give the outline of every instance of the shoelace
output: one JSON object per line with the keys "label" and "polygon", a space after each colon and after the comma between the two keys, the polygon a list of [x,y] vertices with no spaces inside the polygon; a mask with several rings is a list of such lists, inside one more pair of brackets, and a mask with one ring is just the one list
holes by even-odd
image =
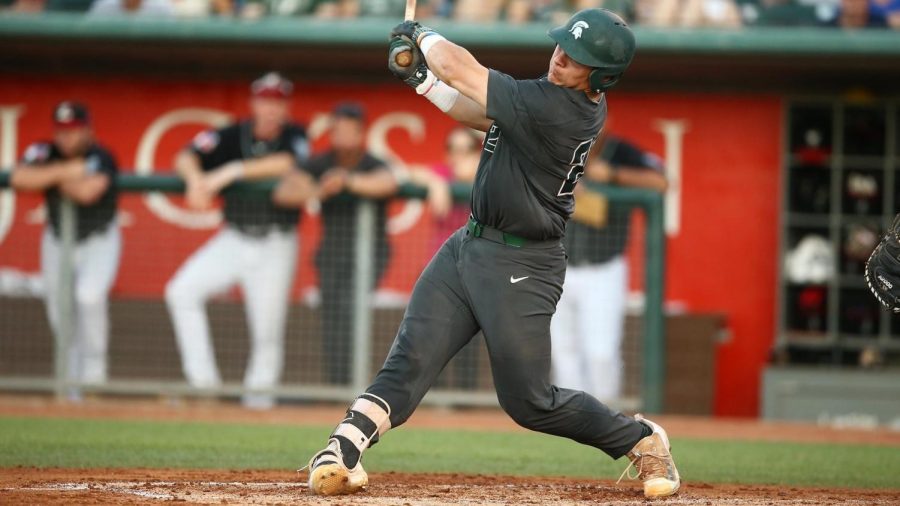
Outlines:
{"label": "shoelace", "polygon": [[[629,464],[620,476],[616,483],[618,485],[627,474],[629,480],[634,480],[640,478],[643,472],[644,462],[644,458],[651,457],[659,460],[664,470],[665,468],[665,460],[669,457],[666,455],[662,455],[650,452],[652,453],[643,453],[633,460],[631,460]],[[638,460],[640,460],[640,466],[637,470],[637,475],[632,476],[629,472]],[[650,470],[652,471],[654,466],[650,465]],[[662,474],[667,477],[667,473],[663,472]]]}

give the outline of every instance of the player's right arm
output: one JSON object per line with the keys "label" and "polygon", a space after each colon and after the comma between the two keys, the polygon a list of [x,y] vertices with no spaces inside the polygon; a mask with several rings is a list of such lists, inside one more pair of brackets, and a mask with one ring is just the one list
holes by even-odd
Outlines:
{"label": "player's right arm", "polygon": [[315,181],[311,175],[305,171],[293,170],[284,176],[280,181],[273,192],[272,199],[275,204],[282,207],[301,207],[309,200],[315,197],[317,193],[317,189]]}
{"label": "player's right arm", "polygon": [[98,172],[94,172],[75,179],[65,181],[59,185],[61,193],[72,200],[77,204],[85,206],[94,204],[100,199],[112,183],[108,174]]}
{"label": "player's right arm", "polygon": [[452,118],[470,128],[484,132],[488,131],[493,121],[486,117],[484,108],[468,97],[464,95],[460,95],[453,107],[447,114]]}
{"label": "player's right arm", "polygon": [[214,193],[207,187],[203,174],[203,169],[198,155],[189,147],[180,151],[176,156],[174,162],[174,167],[176,172],[185,182],[186,187],[185,196],[188,207],[195,209],[208,209],[212,204]]}

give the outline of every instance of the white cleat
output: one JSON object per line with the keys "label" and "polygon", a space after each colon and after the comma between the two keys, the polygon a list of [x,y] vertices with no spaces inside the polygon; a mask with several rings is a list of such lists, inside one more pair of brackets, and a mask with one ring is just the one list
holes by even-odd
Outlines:
{"label": "white cleat", "polygon": [[353,469],[348,469],[343,462],[339,444],[336,439],[330,439],[327,447],[314,455],[307,466],[309,470],[308,484],[310,492],[315,495],[326,496],[352,494],[363,490],[368,484],[368,476],[359,461]]}
{"label": "white cleat", "polygon": [[671,454],[671,448],[666,431],[659,425],[646,419],[638,413],[634,419],[644,422],[652,428],[653,432],[650,436],[641,439],[627,455],[630,461],[629,465],[620,477],[619,482],[629,471],[633,465],[638,471],[637,477],[628,476],[643,481],[644,495],[648,498],[656,498],[670,496],[676,493],[680,487],[680,477]]}

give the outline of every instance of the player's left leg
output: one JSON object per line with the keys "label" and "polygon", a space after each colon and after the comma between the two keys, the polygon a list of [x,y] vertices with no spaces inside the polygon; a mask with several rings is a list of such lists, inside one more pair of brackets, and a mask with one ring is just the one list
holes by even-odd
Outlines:
{"label": "player's left leg", "polygon": [[329,495],[353,493],[363,488],[369,482],[361,464],[362,453],[388,430],[404,423],[415,409],[440,372],[450,360],[479,330],[470,309],[458,272],[458,253],[463,235],[458,231],[445,244],[428,265],[416,283],[410,301],[387,359],[371,385],[350,407],[345,418],[332,433],[327,446],[310,460],[309,486],[311,492],[318,495]]}
{"label": "player's left leg", "polygon": [[173,325],[184,374],[191,386],[206,389],[218,387],[221,383],[221,377],[216,363],[206,306],[207,300],[215,294],[223,292],[239,280],[241,260],[246,253],[247,239],[233,227],[226,225],[186,260],[166,285],[165,299]]}
{"label": "player's left leg", "polygon": [[484,332],[499,404],[519,424],[532,430],[568,438],[598,448],[614,458],[626,455],[634,462],[639,462],[646,495],[655,497],[675,493],[680,482],[669,452],[668,439],[661,428],[613,410],[585,392],[566,389],[551,385],[549,377],[551,360],[550,321],[560,294],[565,271],[565,258],[560,246],[551,246],[520,249],[481,239],[465,252],[463,281],[471,297],[476,318]]}
{"label": "player's left leg", "polygon": [[[640,439],[644,427],[633,419],[612,410],[584,392],[555,387],[550,382],[551,351],[550,322],[561,293],[565,270],[565,258],[561,247],[533,248],[515,248],[482,239],[473,242],[465,252],[463,278],[473,303],[476,318],[483,329],[490,358],[493,376],[500,404],[517,423],[531,429],[565,437],[599,448],[615,458],[622,456]],[[526,276],[524,280],[513,283],[514,279]]]}
{"label": "player's left leg", "polygon": [[80,381],[89,384],[97,384],[105,382],[107,378],[107,354],[109,335],[108,297],[117,273],[121,255],[122,241],[119,226],[111,223],[105,231],[91,236],[78,246],[76,256],[76,278],[75,287],[76,317],[76,341],[80,350],[81,360]]}
{"label": "player's left leg", "polygon": [[[51,227],[48,223],[43,233],[41,245],[41,272],[44,289],[45,308],[48,321],[54,335],[58,338],[61,331],[61,287],[60,283],[61,265],[61,246],[59,238],[53,235]],[[66,356],[66,379],[72,381],[78,381],[78,372],[81,368],[81,360],[79,349],[71,338],[62,351]],[[67,394],[70,400],[76,401],[81,399],[81,394],[79,389],[73,387],[68,390]]]}
{"label": "player's left leg", "polygon": [[250,355],[244,379],[244,386],[247,391],[243,398],[243,406],[255,409],[267,409],[274,405],[274,397],[266,391],[276,387],[283,371],[285,326],[289,305],[290,291],[294,281],[298,246],[296,232],[273,231],[249,244],[242,269],[241,276],[251,340]]}

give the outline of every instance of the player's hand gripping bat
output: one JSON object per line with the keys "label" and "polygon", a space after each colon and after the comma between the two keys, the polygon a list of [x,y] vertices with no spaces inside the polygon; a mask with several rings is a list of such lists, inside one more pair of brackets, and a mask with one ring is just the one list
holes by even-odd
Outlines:
{"label": "player's hand gripping bat", "polygon": [[[411,49],[397,53],[394,58],[396,65],[400,67],[407,67],[412,63],[413,57]],[[404,20],[406,21],[410,21],[414,20],[416,7],[416,0],[406,0],[406,4]]]}

